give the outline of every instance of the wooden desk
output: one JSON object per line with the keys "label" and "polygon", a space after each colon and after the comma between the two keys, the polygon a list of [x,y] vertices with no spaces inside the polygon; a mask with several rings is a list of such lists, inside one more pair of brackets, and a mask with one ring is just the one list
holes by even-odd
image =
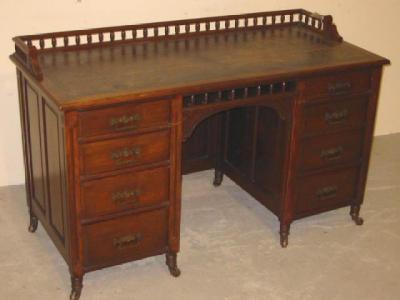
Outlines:
{"label": "wooden desk", "polygon": [[17,68],[28,204],[30,216],[30,231],[35,232],[39,220],[68,264],[72,280],[71,300],[80,298],[83,276],[86,272],[129,261],[165,253],[168,267],[173,276],[180,276],[177,264],[180,236],[181,174],[206,169],[215,169],[214,186],[221,185],[224,173],[251,194],[279,218],[281,246],[287,247],[290,223],[295,219],[350,205],[350,215],[357,225],[364,223],[359,214],[364,193],[382,68],[388,60],[342,41],[330,16],[322,16],[302,10],[269,12],[25,36],[15,37],[15,53],[10,56]]}

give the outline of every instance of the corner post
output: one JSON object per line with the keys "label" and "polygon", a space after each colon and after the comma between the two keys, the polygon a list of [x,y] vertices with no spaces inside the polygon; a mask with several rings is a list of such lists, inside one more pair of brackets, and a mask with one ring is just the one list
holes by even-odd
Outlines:
{"label": "corner post", "polygon": [[382,73],[382,67],[377,67],[372,70],[371,75],[370,83],[372,92],[369,98],[368,103],[367,111],[366,124],[364,136],[364,143],[362,151],[359,181],[358,181],[355,199],[351,202],[350,215],[352,219],[356,225],[362,225],[364,221],[360,216],[360,209],[363,202],[367,177],[373,138],[376,114],[379,95],[380,89],[380,85]]}
{"label": "corner post", "polygon": [[180,244],[180,231],[181,209],[181,189],[182,173],[181,169],[182,153],[183,131],[182,117],[183,113],[183,98],[181,95],[171,99],[171,115],[170,156],[170,196],[168,234],[168,247],[166,255],[166,263],[171,274],[176,277],[180,275],[180,271],[177,265],[177,253],[179,252]]}
{"label": "corner post", "polygon": [[68,195],[67,208],[69,217],[69,221],[67,230],[70,240],[69,254],[70,258],[69,267],[71,278],[71,289],[70,300],[79,300],[83,286],[83,278],[84,274],[83,261],[83,253],[82,230],[80,220],[81,202],[79,185],[80,187],[80,165],[79,156],[78,133],[78,113],[75,111],[70,111],[65,113],[64,119],[65,137],[67,169],[67,177]]}
{"label": "corner post", "polygon": [[299,149],[299,136],[301,120],[301,110],[303,102],[303,96],[305,88],[305,81],[298,82],[298,92],[294,99],[291,99],[291,118],[288,118],[287,141],[285,150],[284,169],[283,175],[284,173],[281,198],[281,211],[279,219],[280,221],[280,243],[283,248],[288,247],[288,238],[290,231],[290,226],[294,218],[295,186],[295,180],[297,160]]}

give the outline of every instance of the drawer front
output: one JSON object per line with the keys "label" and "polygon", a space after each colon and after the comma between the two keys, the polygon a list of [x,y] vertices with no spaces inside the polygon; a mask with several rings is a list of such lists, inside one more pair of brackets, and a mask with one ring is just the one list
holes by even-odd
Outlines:
{"label": "drawer front", "polygon": [[348,72],[331,74],[312,78],[306,80],[306,84],[305,95],[308,99],[312,99],[320,97],[328,96],[343,95],[354,93],[358,93],[370,90],[370,73],[366,71],[354,71],[352,72]]}
{"label": "drawer front", "polygon": [[347,101],[339,101],[332,103],[320,104],[312,105],[304,107],[303,112],[302,135],[310,135],[318,133],[322,133],[342,129],[347,129],[360,127],[365,123],[367,107],[367,99],[360,98],[355,100]]}
{"label": "drawer front", "polygon": [[137,208],[169,201],[169,169],[168,167],[154,169],[129,173],[86,182],[82,183],[83,215],[87,218],[94,217],[114,213],[128,209]]}
{"label": "drawer front", "polygon": [[352,168],[348,169],[309,176],[299,178],[296,184],[296,201],[295,205],[296,209],[296,214],[310,214],[315,212],[332,209],[344,205],[350,204],[351,199],[355,197],[356,187],[358,175],[358,168]]}
{"label": "drawer front", "polygon": [[157,101],[138,104],[127,104],[108,108],[82,112],[79,114],[80,132],[80,136],[85,137],[107,134],[118,133],[118,132],[134,130],[142,128],[157,127],[167,125],[170,120],[170,101],[166,100],[160,100],[162,101]]}
{"label": "drawer front", "polygon": [[115,264],[159,254],[165,252],[167,244],[167,209],[163,209],[124,217],[99,223],[84,226],[83,230],[84,256],[84,263],[86,267],[94,267]]}
{"label": "drawer front", "polygon": [[170,135],[169,130],[166,130],[145,134],[121,138],[83,144],[81,147],[82,173],[87,175],[110,171],[138,165],[165,161],[169,159],[169,147]]}
{"label": "drawer front", "polygon": [[325,167],[343,163],[350,163],[359,161],[361,154],[363,131],[359,130],[360,131],[354,131],[343,133],[339,133],[303,139],[300,146],[299,167],[300,171],[303,171]]}

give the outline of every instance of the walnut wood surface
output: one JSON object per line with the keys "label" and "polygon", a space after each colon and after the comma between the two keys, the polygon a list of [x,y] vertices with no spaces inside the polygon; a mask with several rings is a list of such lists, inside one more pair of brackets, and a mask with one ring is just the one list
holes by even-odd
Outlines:
{"label": "walnut wood surface", "polygon": [[146,134],[142,134],[137,136],[114,139],[84,144],[81,148],[82,172],[83,175],[92,175],[126,168],[132,166],[155,163],[169,160],[170,145],[169,136],[169,130],[164,130]]}
{"label": "walnut wood surface", "polygon": [[42,86],[58,101],[60,106],[67,106],[83,104],[88,100],[119,96],[151,95],[155,93],[186,92],[222,82],[240,82],[251,79],[270,78],[279,76],[294,77],[301,73],[353,65],[374,64],[381,63],[382,59],[349,44],[325,41],[317,43],[316,38],[312,39],[304,28],[284,28],[272,30],[253,30],[169,41],[155,42],[150,41],[139,44],[132,44],[84,50],[78,50],[79,56],[74,51],[42,54],[40,58],[44,76]]}
{"label": "walnut wood surface", "polygon": [[[120,175],[102,178],[97,180],[92,180],[82,183],[83,209],[82,213],[84,218],[91,218],[149,206],[169,201],[168,193],[169,189],[169,170],[165,167],[160,168],[150,169],[141,171],[125,173]],[[155,184],[157,184],[157,189],[153,189]]]}
{"label": "walnut wood surface", "polygon": [[148,255],[154,255],[165,252],[165,246],[167,242],[167,209],[163,209],[132,216],[130,216],[85,226],[83,233],[84,247],[84,265],[89,268],[96,268],[107,265],[120,263],[126,261],[141,258]]}
{"label": "walnut wood surface", "polygon": [[349,66],[376,65],[387,63],[387,60],[347,43],[321,36],[309,28],[296,23],[278,27],[254,27],[232,31],[217,31],[199,35],[186,35],[168,39],[135,41],[121,44],[112,43],[90,48],[73,48],[67,51],[58,50],[38,52],[38,61],[44,77],[40,84],[44,90],[50,94],[60,107],[69,108],[85,105],[105,103],[106,98],[118,96],[119,99],[144,97],[154,95],[177,93],[189,93],[197,90],[225,84],[279,77],[294,77],[317,71],[344,68]]}
{"label": "walnut wood surface", "polygon": [[176,255],[180,249],[181,173],[214,168],[216,189],[225,174],[276,215],[280,223],[280,240],[282,247],[287,247],[291,224],[296,219],[344,206],[350,206],[350,217],[361,226],[360,207],[363,201],[383,64],[390,62],[386,59],[342,41],[330,16],[322,16],[302,10],[284,11],[217,17],[24,36],[14,38],[16,49],[11,58],[17,66],[17,72],[27,192],[31,233],[41,223],[68,264],[72,280],[71,300],[80,298],[84,273],[100,268],[159,254],[166,254],[166,262],[172,276],[180,276]]}
{"label": "walnut wood surface", "polygon": [[339,99],[332,101],[326,101],[311,105],[307,105],[304,107],[302,112],[303,120],[301,131],[302,131],[302,135],[306,136],[327,133],[345,129],[363,128],[366,118],[366,114],[368,97],[364,95],[362,96],[358,96],[342,97]]}
{"label": "walnut wood surface", "polygon": [[356,184],[359,170],[356,167],[347,169],[329,172],[325,172],[324,176],[316,175],[307,176],[297,180],[296,185],[296,197],[295,218],[319,211],[322,211],[332,209],[343,206],[348,205],[350,200],[355,197],[356,189]]}
{"label": "walnut wood surface", "polygon": [[355,131],[334,133],[305,139],[303,139],[300,146],[301,148],[299,163],[299,170],[302,172],[312,169],[316,169],[333,165],[349,163],[358,161],[361,155],[362,141],[364,130],[357,130]]}
{"label": "walnut wood surface", "polygon": [[160,100],[162,101],[149,101],[145,103],[127,105],[108,108],[97,110],[92,110],[80,112],[79,117],[80,127],[80,137],[86,137],[99,136],[118,133],[137,131],[144,128],[154,128],[166,126],[170,123],[171,116],[170,115],[170,101]]}

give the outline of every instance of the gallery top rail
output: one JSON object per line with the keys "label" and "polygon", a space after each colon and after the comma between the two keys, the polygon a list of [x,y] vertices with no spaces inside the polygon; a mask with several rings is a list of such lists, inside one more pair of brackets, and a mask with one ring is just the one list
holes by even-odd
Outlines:
{"label": "gallery top rail", "polygon": [[333,23],[333,18],[329,15],[324,16],[301,9],[264,12],[201,18],[171,21],[91,29],[18,36],[13,38],[15,45],[15,56],[32,74],[38,80],[42,80],[43,76],[38,60],[38,53],[46,51],[76,50],[113,44],[121,43],[168,39],[227,31],[237,31],[245,29],[269,28],[299,25],[311,30],[330,40],[341,42],[342,38],[338,33],[336,27]]}

